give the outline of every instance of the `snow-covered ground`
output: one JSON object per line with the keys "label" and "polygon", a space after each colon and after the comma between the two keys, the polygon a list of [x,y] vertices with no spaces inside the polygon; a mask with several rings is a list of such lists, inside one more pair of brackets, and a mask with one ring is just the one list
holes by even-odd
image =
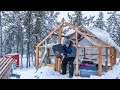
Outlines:
{"label": "snow-covered ground", "polygon": [[[62,75],[58,72],[54,71],[55,70],[51,67],[46,66],[42,67],[36,72],[36,71],[35,67],[25,68],[21,68],[23,69],[18,68],[13,71],[14,74],[19,74],[20,76],[21,74],[20,79],[69,79],[68,76],[68,74],[64,75]],[[85,77],[75,76],[74,74],[73,78],[70,79],[119,79],[120,79],[120,61],[119,63],[120,59],[120,58],[117,58],[117,63],[114,67],[113,65],[113,70],[110,70],[102,75],[103,76],[94,76],[92,75],[88,78],[89,77]],[[18,78],[12,77],[10,78],[12,79],[16,79]]]}

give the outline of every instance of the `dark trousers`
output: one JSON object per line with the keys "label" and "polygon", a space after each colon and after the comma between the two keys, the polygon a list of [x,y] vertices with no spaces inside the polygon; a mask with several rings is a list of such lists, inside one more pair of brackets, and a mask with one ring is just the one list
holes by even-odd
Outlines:
{"label": "dark trousers", "polygon": [[66,69],[68,62],[69,64],[69,75],[72,76],[73,76],[74,70],[74,65],[73,64],[75,57],[72,57],[68,58],[64,58],[62,62],[62,73],[65,74],[66,74]]}

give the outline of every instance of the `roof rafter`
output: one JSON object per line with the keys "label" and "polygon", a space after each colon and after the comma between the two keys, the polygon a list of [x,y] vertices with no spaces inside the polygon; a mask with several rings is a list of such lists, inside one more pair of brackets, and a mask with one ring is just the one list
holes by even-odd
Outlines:
{"label": "roof rafter", "polygon": [[77,28],[75,25],[65,22],[64,23],[64,24],[69,26],[70,28],[74,28],[73,29],[84,37],[90,42],[94,45],[99,46],[101,46],[97,43],[96,43],[93,41],[87,36],[82,32],[80,32],[84,30],[78,30],[78,26]]}

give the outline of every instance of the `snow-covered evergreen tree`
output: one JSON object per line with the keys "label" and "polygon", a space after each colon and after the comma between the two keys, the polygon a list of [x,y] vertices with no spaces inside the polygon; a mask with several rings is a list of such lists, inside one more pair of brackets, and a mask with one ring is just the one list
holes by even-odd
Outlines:
{"label": "snow-covered evergreen tree", "polygon": [[104,16],[103,12],[99,12],[98,18],[97,18],[95,22],[94,20],[94,25],[92,26],[99,28],[103,30],[106,29],[104,18]]}
{"label": "snow-covered evergreen tree", "polygon": [[87,17],[83,17],[82,11],[74,11],[74,14],[71,15],[68,13],[69,22],[75,25],[80,26],[85,25],[85,20],[86,22]]}
{"label": "snow-covered evergreen tree", "polygon": [[110,15],[108,19],[107,20],[107,31],[113,39],[119,46],[120,44],[120,14],[118,13],[116,12],[118,11],[113,11],[115,12],[108,12],[109,16]]}

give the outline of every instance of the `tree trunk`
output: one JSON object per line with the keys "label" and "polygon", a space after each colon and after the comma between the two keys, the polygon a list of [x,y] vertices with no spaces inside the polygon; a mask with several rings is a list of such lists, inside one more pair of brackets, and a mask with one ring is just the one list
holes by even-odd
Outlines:
{"label": "tree trunk", "polygon": [[0,35],[1,47],[0,57],[2,57],[2,32],[1,19],[1,10],[0,12]]}

